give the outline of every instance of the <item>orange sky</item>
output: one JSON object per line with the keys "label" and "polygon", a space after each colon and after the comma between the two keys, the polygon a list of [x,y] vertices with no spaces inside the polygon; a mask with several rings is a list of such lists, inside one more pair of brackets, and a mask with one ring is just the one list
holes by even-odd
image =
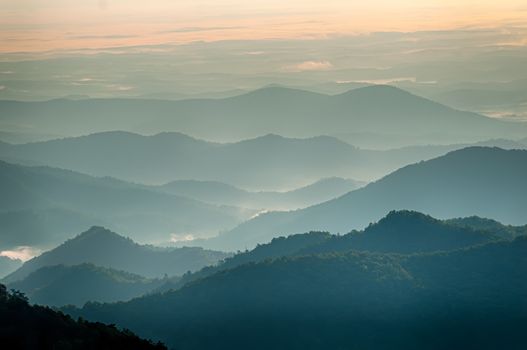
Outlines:
{"label": "orange sky", "polygon": [[189,1],[167,0],[0,0],[0,52],[42,51],[172,43],[184,43],[197,40],[211,41],[237,39],[302,38],[331,36],[378,31],[407,31],[449,29],[464,27],[498,27],[504,24],[523,25],[527,22],[527,3],[523,0],[478,0],[423,0],[419,1],[401,0],[372,0],[366,1],[340,0],[251,0],[195,0]]}

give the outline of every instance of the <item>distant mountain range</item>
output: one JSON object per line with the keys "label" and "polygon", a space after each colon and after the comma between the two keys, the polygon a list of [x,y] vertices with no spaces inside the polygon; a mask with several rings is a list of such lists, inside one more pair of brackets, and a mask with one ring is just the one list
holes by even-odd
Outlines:
{"label": "distant mountain range", "polygon": [[368,132],[386,134],[407,139],[408,144],[428,142],[437,143],[465,142],[498,137],[510,138],[525,137],[527,124],[501,121],[473,113],[459,111],[409,93],[391,86],[376,85],[354,89],[342,94],[332,96],[299,90],[277,87],[269,87],[238,96],[220,99],[195,99],[176,101],[133,99],[104,99],[70,100],[64,99],[41,102],[0,101],[1,116],[0,122],[13,128],[37,130],[49,134],[77,135],[83,133],[122,129],[122,125],[128,125],[127,131],[143,133],[155,133],[163,131],[179,131],[207,139],[221,140],[249,138],[268,133],[282,134],[294,137],[306,137],[315,136],[313,132],[330,135],[335,133]]}
{"label": "distant mountain range", "polygon": [[134,274],[113,269],[98,267],[92,264],[84,264],[69,266],[62,265],[45,266],[31,273],[25,279],[8,284],[8,288],[17,290],[24,293],[31,303],[52,306],[58,306],[71,305],[82,306],[87,302],[108,302],[123,301],[140,296],[162,285],[162,280],[156,279],[150,279]]}
{"label": "distant mountain range", "polygon": [[205,266],[214,264],[230,255],[226,253],[195,248],[162,248],[138,244],[129,239],[101,227],[94,227],[55,248],[27,261],[18,269],[3,279],[4,283],[11,283],[22,280],[43,267],[59,265],[76,265],[88,263],[103,267],[127,272],[151,278],[177,275],[181,275],[189,271],[196,271]]}
{"label": "distant mountain range", "polygon": [[249,248],[281,235],[315,230],[346,233],[353,229],[362,228],[377,220],[390,210],[405,209],[417,210],[441,218],[447,218],[476,215],[491,218],[510,224],[521,225],[527,223],[527,150],[505,150],[497,148],[472,147],[451,152],[444,156],[404,167],[373,183],[340,197],[321,204],[291,212],[272,212],[260,215],[219,236],[198,244],[219,249],[227,247],[241,249]]}
{"label": "distant mountain range", "polygon": [[[492,221],[473,217],[448,221],[440,221],[419,213],[403,211],[392,213],[366,230],[339,237],[323,233],[313,233],[276,239],[251,251],[237,255],[217,267],[201,270],[194,279],[186,275],[187,282],[163,293],[149,295],[123,303],[87,305],[81,309],[65,308],[72,316],[114,323],[131,329],[139,334],[164,341],[171,347],[193,349],[213,347],[246,348],[265,349],[275,346],[280,349],[333,348],[376,348],[382,343],[393,349],[442,349],[463,346],[490,349],[497,348],[506,338],[509,349],[521,349],[527,339],[522,329],[526,309],[527,236],[521,235],[508,239],[501,238],[511,229],[525,233],[525,228],[511,228]],[[459,336],[465,333],[485,335],[465,340]],[[411,254],[391,254],[386,252],[402,252]]]}
{"label": "distant mountain range", "polygon": [[288,210],[301,208],[305,207],[332,199],[358,188],[366,183],[354,180],[333,177],[319,180],[313,184],[290,191],[278,192],[263,191],[255,192],[246,191],[224,183],[212,181],[180,180],[173,181],[157,187],[161,191],[198,200],[204,202],[219,205],[227,205],[245,208],[272,210]]}
{"label": "distant mountain range", "polygon": [[69,171],[46,167],[29,167],[12,164],[0,161],[0,231],[2,238],[0,249],[7,249],[17,246],[37,245],[46,248],[57,244],[70,237],[71,232],[84,230],[93,225],[104,225],[123,232],[142,242],[168,242],[173,234],[204,236],[216,234],[218,230],[231,228],[243,220],[253,215],[255,211],[232,207],[211,205],[184,197],[164,193],[121,181],[93,177]]}
{"label": "distant mountain range", "polygon": [[[108,176],[138,183],[160,185],[176,180],[194,180],[209,182],[219,182],[254,191],[270,190],[281,191],[294,189],[311,184],[323,178],[336,177],[364,180],[375,180],[403,166],[442,155],[449,151],[466,147],[466,144],[416,146],[384,151],[360,149],[333,137],[321,136],[304,139],[288,138],[272,134],[234,143],[219,144],[196,139],[180,133],[163,133],[152,136],[146,136],[116,131],[50,141],[17,145],[0,144],[0,156],[9,162],[27,165],[44,165],[77,171],[95,176]],[[483,146],[496,146],[504,148],[527,148],[524,144],[508,140],[496,139],[479,144]]]}

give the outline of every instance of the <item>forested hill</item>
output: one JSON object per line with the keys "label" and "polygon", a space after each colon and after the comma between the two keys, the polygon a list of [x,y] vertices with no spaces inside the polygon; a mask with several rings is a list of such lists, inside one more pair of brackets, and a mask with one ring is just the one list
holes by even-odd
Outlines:
{"label": "forested hill", "polygon": [[128,330],[121,331],[113,325],[107,325],[97,322],[90,322],[80,319],[76,321],[70,317],[46,307],[29,305],[24,295],[14,292],[8,292],[5,286],[0,283],[0,340],[2,349],[39,349],[43,350],[68,349],[78,349],[82,350],[103,349],[111,350],[118,349],[132,349],[141,350],[154,349],[161,350],[166,348],[162,343],[155,344],[149,341],[141,339]]}
{"label": "forested hill", "polygon": [[[350,252],[292,257],[245,264],[190,283],[179,290],[149,296],[118,304],[90,304],[79,310],[68,310],[76,315],[129,327],[140,334],[160,339],[175,348],[198,349],[213,347],[236,349],[268,349],[353,348],[430,349],[463,348],[494,349],[504,347],[508,349],[523,349],[527,336],[523,330],[527,317],[527,279],[527,237],[521,236],[512,241],[504,240],[448,252],[402,255]],[[466,334],[475,335],[467,339]]]}
{"label": "forested hill", "polygon": [[265,244],[260,244],[252,250],[239,253],[226,259],[218,265],[206,267],[201,270],[191,274],[186,274],[180,279],[169,281],[159,289],[161,291],[178,288],[191,281],[208,276],[214,273],[248,263],[283,257],[289,257],[313,254],[346,252],[351,250],[384,253],[390,253],[409,254],[452,250],[495,241],[502,239],[511,239],[521,235],[527,235],[527,226],[508,226],[492,220],[476,217],[439,220],[427,215],[413,211],[403,210],[401,211],[392,211],[376,223],[370,225],[362,231],[355,231],[342,235],[334,235],[327,232],[320,232],[314,231],[307,233],[278,237]]}

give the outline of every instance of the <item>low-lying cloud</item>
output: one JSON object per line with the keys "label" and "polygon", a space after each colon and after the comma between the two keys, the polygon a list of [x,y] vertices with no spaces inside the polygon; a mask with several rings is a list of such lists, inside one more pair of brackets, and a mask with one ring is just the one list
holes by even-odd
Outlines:
{"label": "low-lying cloud", "polygon": [[304,71],[324,71],[332,69],[333,67],[332,63],[326,60],[322,60],[320,61],[306,61],[286,67],[286,70],[291,71],[295,71],[299,72]]}

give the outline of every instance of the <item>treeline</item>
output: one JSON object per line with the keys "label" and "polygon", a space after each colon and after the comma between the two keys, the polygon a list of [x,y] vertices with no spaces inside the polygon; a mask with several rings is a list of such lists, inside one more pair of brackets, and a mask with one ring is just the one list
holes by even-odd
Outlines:
{"label": "treeline", "polygon": [[154,343],[140,338],[129,330],[120,330],[114,325],[108,325],[98,322],[90,322],[80,318],[76,321],[69,316],[46,307],[29,304],[27,299],[22,293],[15,291],[8,291],[5,285],[0,284],[0,340],[2,349],[51,349],[55,350],[70,349],[160,349],[167,349],[162,343]]}
{"label": "treeline", "polygon": [[285,257],[244,264],[191,282],[177,290],[136,299],[126,303],[107,304],[89,303],[79,310],[69,309],[70,313],[90,319],[116,323],[130,328],[142,335],[160,339],[176,349],[228,348],[233,349],[376,349],[523,349],[527,341],[527,335],[524,331],[527,321],[527,237],[523,236],[510,241],[496,241],[448,252],[419,253],[408,255],[354,251]]}

